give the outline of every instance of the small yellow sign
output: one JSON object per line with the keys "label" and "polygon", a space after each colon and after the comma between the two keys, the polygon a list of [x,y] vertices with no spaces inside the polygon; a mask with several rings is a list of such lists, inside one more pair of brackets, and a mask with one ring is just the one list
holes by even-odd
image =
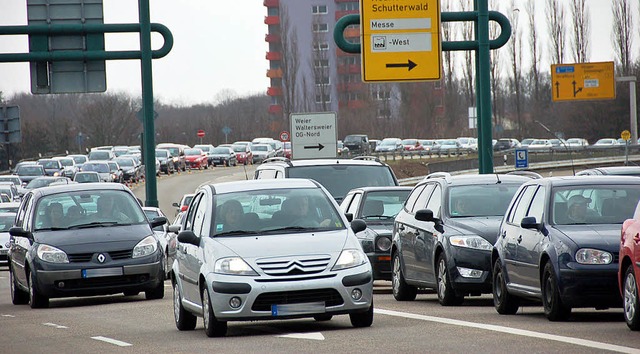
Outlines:
{"label": "small yellow sign", "polygon": [[558,101],[591,100],[606,99],[615,99],[616,94],[615,89],[615,83],[614,62],[599,62],[597,63],[559,64],[551,65],[552,101]]}
{"label": "small yellow sign", "polygon": [[631,136],[631,134],[629,130],[625,130],[621,132],[621,138],[624,140],[629,140]]}
{"label": "small yellow sign", "polygon": [[441,76],[440,6],[440,0],[360,0],[362,51],[362,69],[363,81],[367,82],[380,81],[416,81],[439,80]]}

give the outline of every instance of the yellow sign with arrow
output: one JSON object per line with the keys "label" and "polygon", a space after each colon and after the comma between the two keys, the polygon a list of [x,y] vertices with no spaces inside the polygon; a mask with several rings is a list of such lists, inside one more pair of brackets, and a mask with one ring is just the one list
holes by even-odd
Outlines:
{"label": "yellow sign with arrow", "polygon": [[557,101],[591,100],[608,99],[615,99],[616,95],[615,88],[614,62],[599,62],[597,63],[557,64],[551,65],[552,100]]}

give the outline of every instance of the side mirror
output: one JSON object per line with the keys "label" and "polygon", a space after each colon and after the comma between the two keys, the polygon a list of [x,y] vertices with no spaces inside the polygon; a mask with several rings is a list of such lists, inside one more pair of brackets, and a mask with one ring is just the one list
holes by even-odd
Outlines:
{"label": "side mirror", "polygon": [[25,230],[21,227],[11,227],[9,231],[9,234],[13,237],[23,237],[28,239],[33,242],[33,236],[31,232]]}
{"label": "side mirror", "polygon": [[542,229],[542,224],[537,222],[536,218],[532,216],[527,216],[529,217],[524,217],[521,222],[521,227],[527,229],[533,229],[541,231]]}
{"label": "side mirror", "polygon": [[351,228],[354,233],[357,233],[363,231],[367,228],[366,222],[364,220],[358,219],[354,219],[356,220],[351,221]]}
{"label": "side mirror", "polygon": [[180,232],[181,226],[182,225],[169,225],[168,227],[168,231],[173,233],[178,234]]}
{"label": "side mirror", "polygon": [[152,229],[153,228],[163,225],[164,225],[168,222],[167,218],[163,216],[162,216],[154,218],[150,223]]}
{"label": "side mirror", "polygon": [[416,212],[415,217],[416,220],[428,222],[435,222],[439,219],[433,217],[433,211],[432,211],[428,209],[421,209]]}
{"label": "side mirror", "polygon": [[194,232],[190,230],[186,230],[179,233],[177,238],[179,242],[184,243],[191,244],[195,246],[199,246],[200,244],[200,238],[193,233]]}
{"label": "side mirror", "polygon": [[172,203],[172,207],[173,206],[177,208],[180,208],[180,206],[177,202],[173,202],[175,203]]}
{"label": "side mirror", "polygon": [[351,222],[353,221],[353,214],[351,213],[345,213],[345,215],[348,221]]}

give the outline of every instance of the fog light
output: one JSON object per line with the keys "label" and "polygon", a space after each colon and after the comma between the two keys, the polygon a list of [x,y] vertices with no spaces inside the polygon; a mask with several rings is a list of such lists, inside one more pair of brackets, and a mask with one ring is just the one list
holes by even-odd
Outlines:
{"label": "fog light", "polygon": [[229,301],[229,305],[230,307],[235,309],[239,308],[242,304],[242,300],[238,297],[232,297]]}
{"label": "fog light", "polygon": [[57,283],[59,284],[57,284],[59,288],[63,288],[65,287],[65,283],[61,281],[59,282]]}
{"label": "fog light", "polygon": [[462,277],[467,278],[479,278],[485,273],[481,270],[472,269],[460,267],[457,267],[458,272]]}
{"label": "fog light", "polygon": [[351,291],[351,295],[352,299],[357,301],[361,299],[362,297],[362,292],[360,289],[356,288]]}

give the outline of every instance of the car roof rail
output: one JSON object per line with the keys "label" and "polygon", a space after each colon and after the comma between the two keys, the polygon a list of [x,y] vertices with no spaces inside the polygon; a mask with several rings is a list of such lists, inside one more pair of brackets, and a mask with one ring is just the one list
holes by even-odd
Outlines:
{"label": "car roof rail", "polygon": [[534,179],[539,179],[544,177],[538,173],[533,171],[519,170],[514,170],[516,171],[511,171],[505,174],[510,175],[516,175],[528,177]]}
{"label": "car roof rail", "polygon": [[285,157],[273,157],[265,159],[262,162],[262,164],[274,162],[284,162],[288,164],[289,166],[293,166],[293,165],[290,159]]}
{"label": "car roof rail", "polygon": [[378,157],[374,156],[355,156],[357,157],[353,157],[352,160],[363,160],[370,161],[381,162],[381,161]]}
{"label": "car roof rail", "polygon": [[442,178],[444,178],[447,183],[451,183],[452,179],[452,175],[448,172],[433,172],[435,173],[431,173],[426,176],[425,179]]}

